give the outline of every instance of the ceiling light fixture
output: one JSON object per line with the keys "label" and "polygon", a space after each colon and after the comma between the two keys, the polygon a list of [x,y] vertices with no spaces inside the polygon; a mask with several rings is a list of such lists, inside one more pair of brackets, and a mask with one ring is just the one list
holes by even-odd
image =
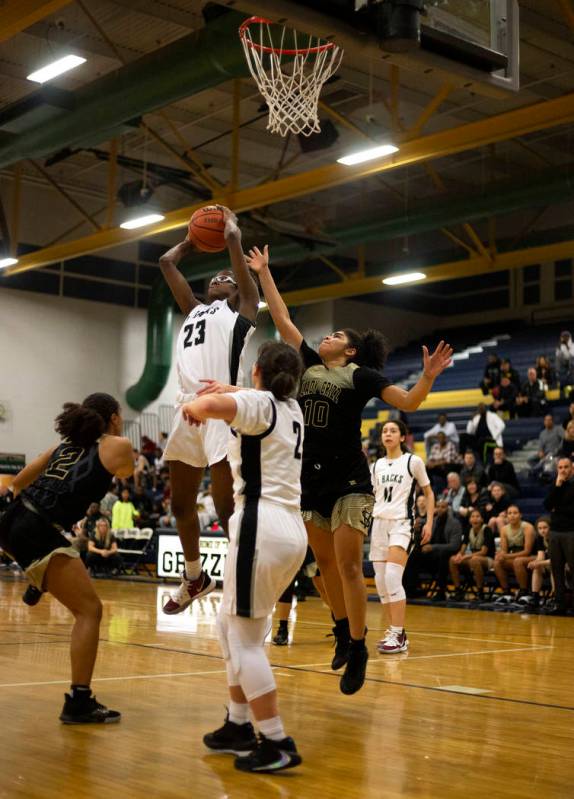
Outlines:
{"label": "ceiling light fixture", "polygon": [[349,166],[354,165],[386,156],[390,155],[397,152],[399,148],[391,144],[385,144],[379,146],[360,151],[341,158],[337,159],[337,163],[343,164]]}
{"label": "ceiling light fixture", "polygon": [[12,266],[18,263],[18,259],[16,258],[10,257],[6,257],[4,258],[0,258],[0,269]]}
{"label": "ceiling light fixture", "polygon": [[419,272],[413,272],[411,273],[407,273],[391,276],[383,279],[382,283],[386,285],[393,286],[406,284],[426,279],[426,274]]}
{"label": "ceiling light fixture", "polygon": [[131,230],[146,226],[161,221],[165,218],[162,214],[157,213],[153,213],[127,220],[119,225],[122,229]]}
{"label": "ceiling light fixture", "polygon": [[73,69],[86,62],[85,58],[74,55],[67,55],[35,71],[27,76],[27,80],[42,84],[49,81],[62,74]]}

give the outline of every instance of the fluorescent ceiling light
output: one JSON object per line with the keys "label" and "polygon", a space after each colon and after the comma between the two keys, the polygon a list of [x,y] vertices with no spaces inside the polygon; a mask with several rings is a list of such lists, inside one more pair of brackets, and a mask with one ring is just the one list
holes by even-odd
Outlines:
{"label": "fluorescent ceiling light", "polygon": [[156,213],[152,213],[123,222],[120,226],[121,228],[129,230],[136,229],[142,227],[161,221],[165,218],[162,214]]}
{"label": "fluorescent ceiling light", "polygon": [[258,306],[259,309],[262,310],[267,309],[268,306],[266,302],[262,301],[259,301]]}
{"label": "fluorescent ceiling light", "polygon": [[371,148],[349,155],[336,160],[337,162],[346,165],[355,165],[367,161],[390,155],[397,152],[399,148],[390,144],[386,144]]}
{"label": "fluorescent ceiling light", "polygon": [[406,273],[393,276],[383,279],[382,282],[383,284],[392,286],[410,283],[425,279],[426,275],[421,272],[413,272],[411,273]]}
{"label": "fluorescent ceiling light", "polygon": [[1,259],[0,260],[0,269],[14,265],[18,262],[18,259],[10,257],[6,257]]}
{"label": "fluorescent ceiling light", "polygon": [[39,69],[27,76],[28,80],[39,83],[44,83],[86,62],[86,59],[75,55],[67,55]]}

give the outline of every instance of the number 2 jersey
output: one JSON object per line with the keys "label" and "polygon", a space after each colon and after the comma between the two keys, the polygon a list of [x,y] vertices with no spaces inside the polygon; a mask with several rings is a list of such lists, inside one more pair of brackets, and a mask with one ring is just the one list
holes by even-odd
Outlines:
{"label": "number 2 jersey", "polygon": [[223,383],[235,385],[241,384],[243,379],[242,358],[245,346],[255,327],[252,322],[231,308],[226,300],[216,300],[209,305],[201,304],[193,308],[186,318],[178,336],[176,348],[178,381],[181,395],[194,395],[202,386],[201,379],[212,379]]}
{"label": "number 2 jersey", "polygon": [[391,459],[384,457],[377,460],[372,468],[372,478],[375,495],[375,503],[373,513],[373,518],[392,520],[401,520],[408,519],[414,522],[414,507],[417,483],[421,488],[430,484],[424,463],[420,457],[407,452],[397,458]]}

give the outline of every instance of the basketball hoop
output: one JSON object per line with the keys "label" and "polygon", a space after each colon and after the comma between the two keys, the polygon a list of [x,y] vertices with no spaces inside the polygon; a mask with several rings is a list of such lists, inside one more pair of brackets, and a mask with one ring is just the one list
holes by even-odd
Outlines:
{"label": "basketball hoop", "polygon": [[[274,22],[266,18],[254,16],[244,21],[238,30],[250,71],[269,109],[269,121],[267,127],[271,132],[285,136],[290,132],[307,136],[320,132],[318,113],[318,102],[323,85],[339,67],[344,51],[334,43],[325,41],[308,35],[306,46],[299,46],[297,30],[288,31],[285,26],[279,26],[274,38],[280,41],[275,45],[270,25]],[[252,35],[251,26],[258,26],[259,34],[256,41]],[[285,46],[292,43],[292,47]]]}

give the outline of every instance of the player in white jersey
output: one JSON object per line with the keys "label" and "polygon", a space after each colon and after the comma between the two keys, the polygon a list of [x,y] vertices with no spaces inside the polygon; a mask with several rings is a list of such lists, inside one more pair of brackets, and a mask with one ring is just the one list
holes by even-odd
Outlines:
{"label": "player in white jersey", "polygon": [[231,472],[226,457],[229,432],[224,420],[211,419],[199,428],[191,428],[182,417],[182,405],[193,398],[208,378],[235,385],[241,377],[241,356],[246,342],[253,331],[259,299],[258,290],[245,263],[241,243],[241,234],[235,215],[224,207],[225,236],[233,271],[221,271],[210,280],[205,304],[196,298],[188,282],[178,268],[178,263],[192,251],[192,245],[187,239],[170,250],[159,260],[162,272],[180,309],[186,317],[177,339],[177,368],[179,388],[173,425],[163,456],[170,469],[172,507],[184,552],[185,568],[180,586],[163,607],[164,613],[173,614],[183,611],[194,599],[210,592],[215,586],[215,581],[202,571],[199,549],[199,521],[197,511],[197,496],[206,466],[210,468],[213,499],[219,520],[226,532],[233,505]]}
{"label": "player in white jersey", "polygon": [[[264,651],[264,640],[270,628],[273,605],[293,579],[303,561],[307,547],[307,536],[300,512],[302,450],[304,423],[299,405],[293,397],[297,391],[302,365],[299,355],[287,345],[267,341],[260,349],[252,373],[255,390],[237,390],[233,393],[207,394],[183,406],[183,414],[192,424],[218,418],[231,425],[233,435],[229,442],[229,458],[233,474],[235,509],[229,525],[230,541],[225,569],[222,607],[218,619],[218,631],[226,665],[230,699],[228,715],[222,727],[204,736],[204,743],[212,750],[238,754],[234,765],[243,771],[270,772],[298,765],[302,761],[291,738],[286,736],[277,706],[277,691],[272,671]],[[258,725],[260,734],[258,741],[249,719],[250,709]]]}
{"label": "player in white jersey", "polygon": [[408,647],[408,640],[404,627],[406,608],[406,596],[402,581],[407,560],[414,543],[414,509],[417,485],[422,489],[426,499],[427,519],[422,532],[421,545],[427,544],[431,537],[434,512],[434,497],[422,458],[409,452],[404,444],[408,430],[402,421],[387,421],[382,428],[382,442],[386,452],[373,466],[372,475],[375,498],[371,536],[370,559],[374,565],[376,587],[381,601],[388,609],[390,617],[390,625],[378,647],[380,654],[393,654],[405,651]]}

